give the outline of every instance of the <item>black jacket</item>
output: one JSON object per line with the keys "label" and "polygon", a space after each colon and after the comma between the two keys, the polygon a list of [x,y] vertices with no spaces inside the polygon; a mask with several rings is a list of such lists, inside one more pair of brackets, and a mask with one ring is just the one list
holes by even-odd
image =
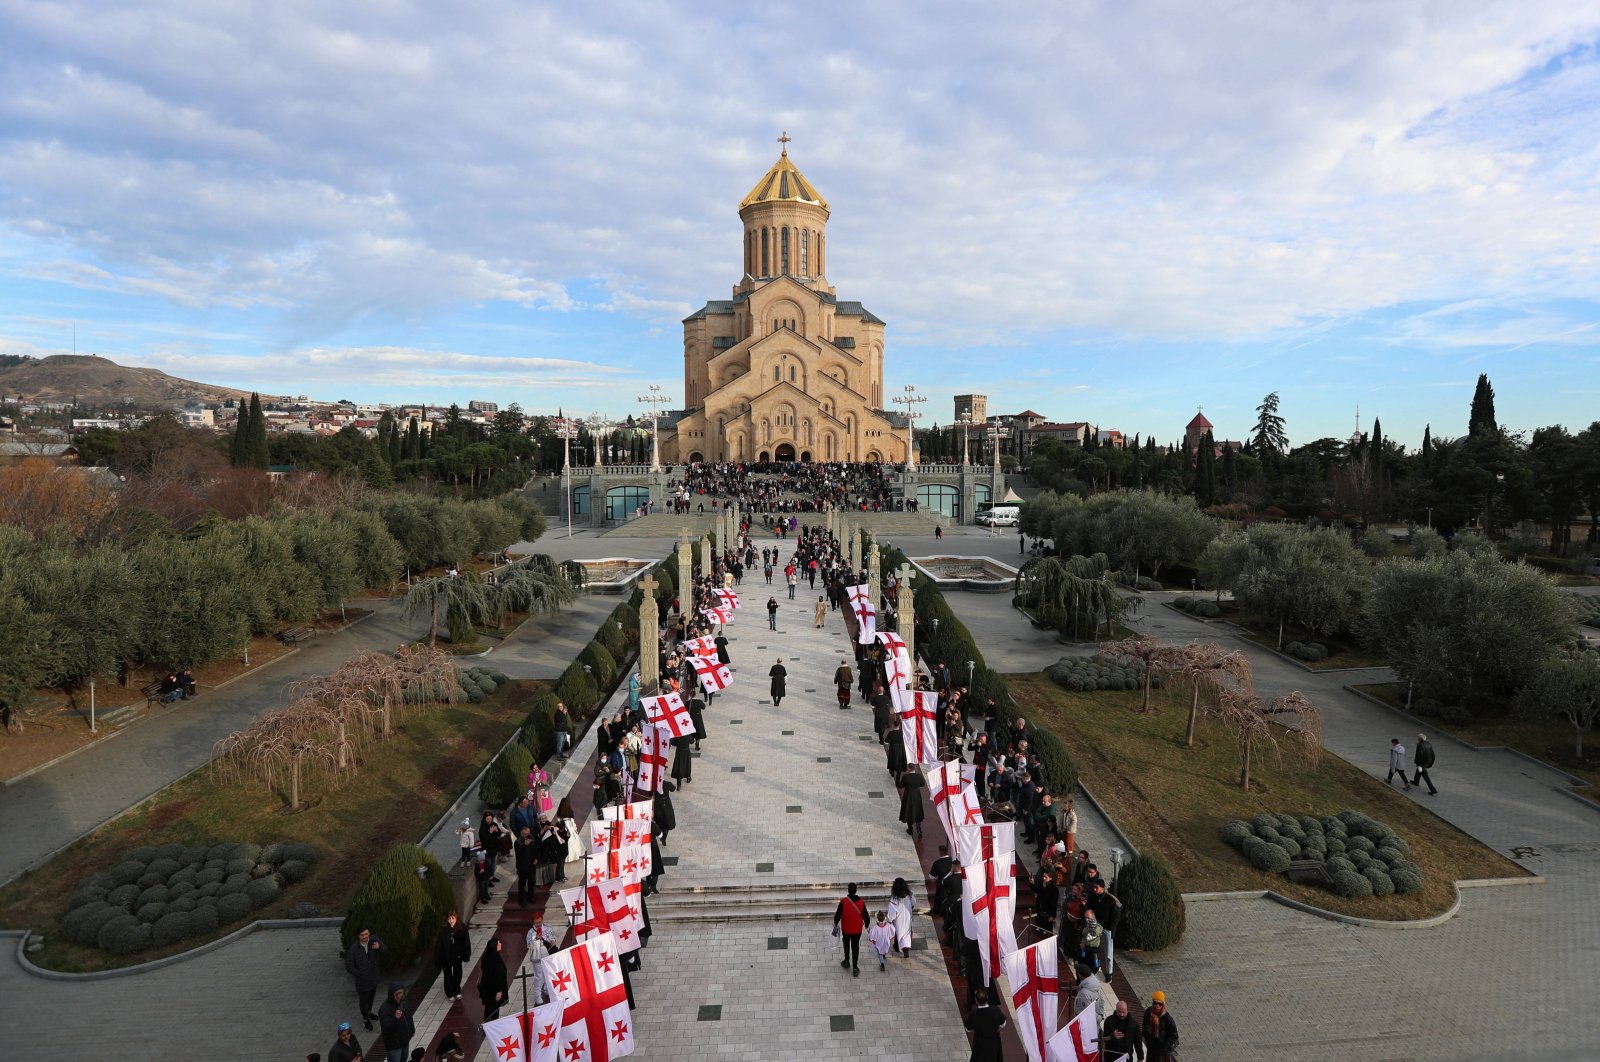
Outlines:
{"label": "black jacket", "polygon": [[1431,768],[1435,762],[1435,755],[1433,747],[1427,739],[1420,739],[1415,747],[1413,757],[1413,763],[1415,767],[1420,769]]}
{"label": "black jacket", "polygon": [[[360,940],[352,941],[345,957],[345,968],[353,977],[358,991],[374,991],[377,987],[380,972],[379,950],[362,947]],[[370,940],[376,944],[381,944],[381,940],[374,933]]]}
{"label": "black jacket", "polygon": [[440,968],[461,964],[471,959],[470,939],[466,925],[459,920],[453,932],[448,923],[442,926],[436,939],[434,956],[435,964]]}
{"label": "black jacket", "polygon": [[514,852],[516,869],[519,875],[532,875],[537,868],[539,843],[538,839],[530,836],[529,838],[519,838],[514,845]]}
{"label": "black jacket", "polygon": [[1088,901],[1090,908],[1095,912],[1097,919],[1107,932],[1116,933],[1122,913],[1122,903],[1108,891],[1096,895],[1091,891]]}
{"label": "black jacket", "polygon": [[408,1046],[415,1033],[414,1021],[403,1000],[398,1002],[393,998],[397,990],[403,989],[403,985],[391,985],[391,991],[378,1010],[380,1027],[382,1032],[386,1048],[394,1048]]}
{"label": "black jacket", "polygon": [[973,1032],[971,1059],[975,1062],[1002,1062],[1003,1048],[999,1030],[1008,1024],[1004,1009],[993,1006],[981,1006],[970,1011],[964,1022],[965,1027]]}
{"label": "black jacket", "polygon": [[486,1011],[496,1005],[494,1001],[497,992],[501,995],[501,1004],[505,1002],[508,982],[505,963],[500,953],[494,950],[492,946],[484,954],[481,967],[478,990],[481,1001]]}
{"label": "black jacket", "polygon": [[1101,1047],[1103,1056],[1111,1062],[1115,1062],[1125,1053],[1136,1059],[1142,1058],[1142,1046],[1138,1020],[1131,1011],[1128,1015],[1120,1017],[1113,1012],[1104,1022],[1101,1034]]}

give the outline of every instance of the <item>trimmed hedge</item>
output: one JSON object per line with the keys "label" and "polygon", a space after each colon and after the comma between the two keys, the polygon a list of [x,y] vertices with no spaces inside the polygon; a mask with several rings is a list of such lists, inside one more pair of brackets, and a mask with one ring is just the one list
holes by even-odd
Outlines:
{"label": "trimmed hedge", "polygon": [[542,691],[534,699],[522,724],[521,741],[530,753],[535,763],[544,763],[555,751],[554,715],[559,699],[550,691]]}
{"label": "trimmed hedge", "polygon": [[304,879],[317,856],[313,847],[302,843],[287,845],[226,842],[210,846],[142,846],[109,871],[91,876],[71,894],[59,923],[62,935],[69,940],[122,956],[214,932],[221,923],[236,921],[277,899],[282,887]]}
{"label": "trimmed hedge", "polygon": [[[454,909],[454,900],[444,871],[432,856],[414,844],[402,844],[390,849],[376,864],[357,889],[341,929],[341,954],[364,929],[370,929],[386,946],[379,951],[382,971],[389,972],[405,969],[430,947],[448,912]],[[425,874],[419,877],[418,868],[425,868]]]}
{"label": "trimmed hedge", "polygon": [[577,660],[580,665],[586,665],[592,669],[592,676],[597,688],[596,700],[598,698],[598,691],[608,688],[615,679],[618,668],[615,658],[596,640],[591,640],[580,653]]}
{"label": "trimmed hedge", "polygon": [[527,791],[527,779],[534,762],[533,756],[528,747],[520,740],[509,744],[494,760],[480,783],[479,798],[487,807],[497,809],[507,808]]}
{"label": "trimmed hedge", "polygon": [[1342,896],[1385,896],[1394,892],[1407,893],[1419,891],[1423,885],[1421,871],[1409,861],[1410,848],[1388,825],[1347,809],[1334,816],[1258,815],[1248,823],[1237,819],[1221,827],[1221,839],[1236,849],[1257,868],[1273,874],[1286,871],[1292,858],[1321,860],[1332,881],[1331,889]]}
{"label": "trimmed hedge", "polygon": [[598,683],[584,671],[582,663],[575,661],[563,671],[555,689],[556,696],[567,705],[575,720],[587,718],[588,714],[596,707],[599,695]]}
{"label": "trimmed hedge", "polygon": [[1119,946],[1154,951],[1165,949],[1180,940],[1186,928],[1186,909],[1178,882],[1160,855],[1134,855],[1116,877],[1116,890],[1124,906],[1117,938]]}

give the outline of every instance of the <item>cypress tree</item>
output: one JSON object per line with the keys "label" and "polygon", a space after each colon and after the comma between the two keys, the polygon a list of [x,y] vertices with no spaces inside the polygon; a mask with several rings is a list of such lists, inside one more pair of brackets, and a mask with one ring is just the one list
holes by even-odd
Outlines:
{"label": "cypress tree", "polygon": [[1196,465],[1196,487],[1195,492],[1200,505],[1207,508],[1214,503],[1216,486],[1215,465],[1215,443],[1211,432],[1207,431],[1199,442]]}
{"label": "cypress tree", "polygon": [[270,452],[266,435],[265,422],[259,394],[252,393],[249,411],[250,419],[247,447],[248,465],[265,471],[270,462]]}
{"label": "cypress tree", "polygon": [[1480,374],[1472,401],[1469,419],[1468,436],[1475,439],[1494,434],[1498,431],[1495,409],[1493,389],[1486,374]]}
{"label": "cypress tree", "polygon": [[249,414],[247,408],[241,408],[235,420],[235,428],[230,440],[229,455],[230,466],[239,467],[249,464],[248,447],[248,441],[250,430]]}
{"label": "cypress tree", "polygon": [[1421,455],[1425,463],[1432,457],[1431,425],[1425,425],[1425,429],[1421,447]]}
{"label": "cypress tree", "polygon": [[404,460],[417,460],[421,458],[421,451],[418,421],[413,416],[409,421],[402,452]]}

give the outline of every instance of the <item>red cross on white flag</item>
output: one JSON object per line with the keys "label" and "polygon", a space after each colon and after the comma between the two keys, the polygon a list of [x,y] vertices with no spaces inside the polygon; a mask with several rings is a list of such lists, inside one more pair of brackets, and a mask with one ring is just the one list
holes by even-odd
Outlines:
{"label": "red cross on white flag", "polygon": [[[1099,1062],[1101,1056],[1099,1049],[1099,1031],[1096,1025],[1098,1007],[1089,1007],[1081,1012],[1051,1037],[1047,1042],[1046,1062]],[[1129,1056],[1125,1054],[1116,1062],[1124,1062]]]}
{"label": "red cross on white flag", "polygon": [[885,666],[886,676],[890,687],[908,684],[911,678],[911,665],[905,642],[896,632],[877,631],[876,636],[880,643],[884,645],[886,652]]}
{"label": "red cross on white flag", "polygon": [[639,766],[636,788],[640,791],[653,794],[663,792],[668,770],[668,751],[673,734],[670,728],[647,723],[642,730]]}
{"label": "red cross on white flag", "polygon": [[908,762],[926,764],[939,762],[937,743],[936,716],[937,694],[931,691],[904,691],[896,700],[901,722],[902,734]]}
{"label": "red cross on white flag", "polygon": [[608,878],[597,885],[594,889],[605,908],[610,931],[616,939],[619,950],[626,953],[638,950],[642,944],[638,935],[644,925],[638,897],[638,881],[632,882],[636,890],[631,897],[628,892],[630,878]]}
{"label": "red cross on white flag", "polygon": [[953,847],[957,843],[956,827],[982,825],[985,821],[973,782],[976,776],[976,766],[954,761],[948,761],[927,770],[929,788],[932,794],[936,811]]}
{"label": "red cross on white flag", "polygon": [[[705,693],[714,693],[726,689],[731,683],[731,673],[727,665],[722,664],[714,657],[692,657],[690,663]],[[689,732],[693,733],[692,723]]]}
{"label": "red cross on white flag", "polygon": [[847,587],[848,604],[858,623],[858,644],[871,644],[875,638],[876,608],[870,592],[869,584]]}
{"label": "red cross on white flag", "polygon": [[668,728],[675,738],[694,734],[693,720],[681,696],[677,693],[670,692],[662,695],[641,698],[641,703],[645,710],[647,722]]}
{"label": "red cross on white flag", "polygon": [[716,655],[716,649],[715,640],[709,635],[683,641],[681,645],[688,655],[697,656]]}
{"label": "red cross on white flag", "polygon": [[1008,855],[985,861],[981,872],[969,867],[963,878],[963,915],[969,937],[978,942],[983,968],[985,983],[992,983],[997,973],[1001,956],[1017,949],[1014,929],[1015,895],[1013,857]]}
{"label": "red cross on white flag", "polygon": [[955,847],[960,865],[979,865],[982,860],[994,858],[999,855],[1016,852],[1015,825],[1009,822],[989,825],[957,826]]}
{"label": "red cross on white flag", "polygon": [[635,1049],[630,1011],[615,939],[606,932],[545,959],[546,978],[553,1000],[562,1004],[562,1018],[557,1044],[562,1062],[608,1062],[631,1054]]}
{"label": "red cross on white flag", "polygon": [[1031,946],[1003,955],[1003,966],[1019,1028],[1020,1037],[1030,1062],[1045,1062],[1047,1041],[1056,1033],[1059,1008],[1059,992],[1057,938],[1052,936]]}
{"label": "red cross on white flag", "polygon": [[724,608],[708,608],[700,610],[701,615],[712,624],[725,625],[732,622],[732,610]]}
{"label": "red cross on white flag", "polygon": [[721,607],[729,611],[736,611],[742,606],[738,596],[732,589],[715,589],[713,592]]}
{"label": "red cross on white flag", "polygon": [[557,1000],[515,1015],[501,1018],[483,1024],[485,1043],[492,1051],[491,1059],[497,1062],[557,1062],[559,1032],[561,1025],[562,1004]]}
{"label": "red cross on white flag", "polygon": [[576,940],[585,940],[592,936],[608,932],[609,922],[603,903],[598,900],[597,882],[568,889],[560,890],[561,899]]}
{"label": "red cross on white flag", "polygon": [[596,855],[628,847],[643,845],[648,846],[651,842],[651,823],[646,820],[611,820],[591,822],[591,850]]}

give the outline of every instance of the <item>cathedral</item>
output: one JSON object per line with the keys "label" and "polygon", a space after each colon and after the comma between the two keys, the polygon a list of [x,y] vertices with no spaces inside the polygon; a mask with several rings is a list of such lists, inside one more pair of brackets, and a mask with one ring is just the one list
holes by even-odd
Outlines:
{"label": "cathedral", "polygon": [[742,276],[728,301],[712,301],[684,320],[684,411],[671,426],[662,424],[661,457],[666,462],[779,461],[854,461],[903,463],[907,457],[905,418],[883,410],[883,364],[884,322],[857,302],[839,301],[826,277],[828,204],[788,157],[786,135],[780,157],[738,205],[743,227]]}

